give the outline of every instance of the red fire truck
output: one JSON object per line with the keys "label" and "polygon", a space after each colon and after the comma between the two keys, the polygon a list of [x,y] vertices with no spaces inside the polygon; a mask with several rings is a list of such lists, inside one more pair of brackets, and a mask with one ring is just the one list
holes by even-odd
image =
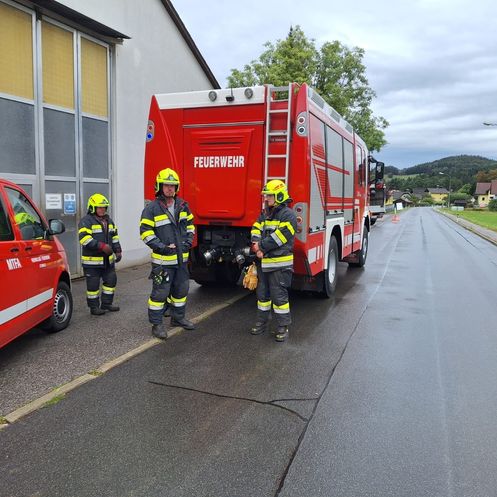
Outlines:
{"label": "red fire truck", "polygon": [[251,226],[261,211],[261,191],[264,184],[271,179],[280,179],[287,182],[298,224],[295,242],[293,288],[313,290],[330,297],[336,288],[338,260],[360,267],[366,263],[370,225],[368,175],[370,158],[364,141],[354,132],[353,128],[308,85],[292,83],[285,87],[263,86],[153,95],[151,103],[147,132],[144,179],[146,201],[154,198],[155,175],[163,168],[172,167],[181,175],[180,195],[187,200],[194,215],[197,232],[190,265],[192,279],[203,284],[225,281],[236,281],[244,264],[248,264],[253,256],[249,252]]}
{"label": "red fire truck", "polygon": [[370,211],[371,225],[375,224],[376,220],[382,217],[385,213],[386,190],[384,180],[384,163],[376,161],[374,158],[370,158],[369,190],[370,200]]}

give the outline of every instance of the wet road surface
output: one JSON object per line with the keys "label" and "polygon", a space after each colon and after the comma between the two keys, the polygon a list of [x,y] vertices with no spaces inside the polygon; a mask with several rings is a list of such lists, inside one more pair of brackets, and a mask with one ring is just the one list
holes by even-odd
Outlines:
{"label": "wet road surface", "polygon": [[[497,248],[427,208],[403,212],[400,223],[392,223],[388,216],[373,227],[366,269],[358,271],[340,263],[340,280],[335,298],[327,301],[305,294],[292,295],[293,324],[289,342],[278,345],[269,334],[255,337],[246,333],[256,310],[252,295],[204,320],[197,331],[186,332],[147,351],[65,396],[59,403],[40,410],[0,431],[0,496],[277,496],[494,496],[496,487],[497,395],[497,342],[494,285],[497,275]],[[148,333],[141,324],[134,333]]]}

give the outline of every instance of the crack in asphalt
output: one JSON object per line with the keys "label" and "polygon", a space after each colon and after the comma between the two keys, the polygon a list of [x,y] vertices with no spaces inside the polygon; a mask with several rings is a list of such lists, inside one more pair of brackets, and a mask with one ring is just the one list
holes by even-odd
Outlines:
{"label": "crack in asphalt", "polygon": [[[396,251],[406,227],[405,223],[397,234],[397,238],[394,244],[390,244],[390,252],[386,261],[385,267],[375,289],[370,296],[352,331],[345,344],[338,359],[330,372],[326,383],[318,396],[310,399],[275,399],[266,402],[247,398],[218,394],[181,386],[162,383],[149,380],[149,383],[162,386],[195,392],[222,398],[227,398],[257,403],[264,405],[269,405],[280,408],[291,413],[301,419],[305,424],[301,432],[294,450],[291,455],[279,482],[278,487],[274,493],[274,497],[278,497],[282,491],[289,471],[299,450],[304,438],[321,400],[332,380],[335,372],[343,358],[350,342],[355,335],[357,330],[370,306],[371,302],[378,292],[383,283],[390,266],[391,260]],[[308,401],[310,400],[314,401],[314,405],[311,414],[309,418],[305,418],[295,411],[274,403],[280,401]]]}
{"label": "crack in asphalt", "polygon": [[294,410],[277,404],[276,402],[291,401],[311,401],[316,402],[319,398],[301,398],[279,399],[275,399],[268,401],[262,401],[250,398],[226,395],[187,387],[148,380],[148,383],[169,388],[194,392],[203,394],[219,398],[223,398],[244,401],[264,405],[269,405],[286,411],[296,416],[304,422],[308,424],[309,419],[303,416]]}

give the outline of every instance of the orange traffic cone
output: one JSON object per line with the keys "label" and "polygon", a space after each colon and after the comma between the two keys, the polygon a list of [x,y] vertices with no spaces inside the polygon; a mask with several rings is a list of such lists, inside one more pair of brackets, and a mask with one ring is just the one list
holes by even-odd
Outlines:
{"label": "orange traffic cone", "polygon": [[396,223],[400,221],[400,218],[398,214],[397,213],[397,209],[395,209],[394,214],[392,217],[391,221],[394,223]]}

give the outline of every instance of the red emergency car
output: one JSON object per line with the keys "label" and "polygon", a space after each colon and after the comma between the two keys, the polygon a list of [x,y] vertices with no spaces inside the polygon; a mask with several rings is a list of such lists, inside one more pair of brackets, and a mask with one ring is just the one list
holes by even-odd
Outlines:
{"label": "red emergency car", "polygon": [[14,183],[0,179],[0,348],[20,335],[38,325],[50,332],[60,331],[68,326],[72,315],[73,303],[71,292],[69,267],[64,249],[60,241],[53,236],[64,232],[65,228],[61,221],[53,219],[48,223],[24,190]]}

